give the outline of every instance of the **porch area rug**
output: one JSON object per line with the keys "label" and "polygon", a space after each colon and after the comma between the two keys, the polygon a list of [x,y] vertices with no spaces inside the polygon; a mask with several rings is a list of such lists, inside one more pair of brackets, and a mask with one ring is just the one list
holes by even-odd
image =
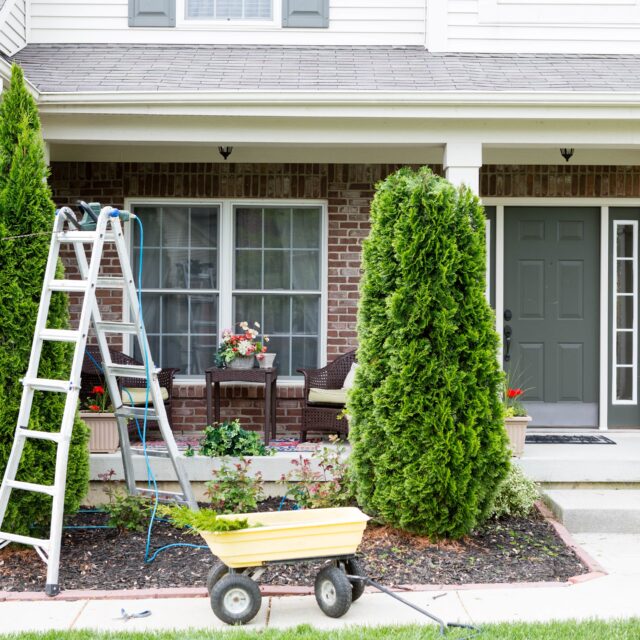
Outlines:
{"label": "porch area rug", "polygon": [[607,437],[600,435],[569,435],[547,434],[532,434],[526,436],[525,444],[574,444],[616,445],[617,443]]}

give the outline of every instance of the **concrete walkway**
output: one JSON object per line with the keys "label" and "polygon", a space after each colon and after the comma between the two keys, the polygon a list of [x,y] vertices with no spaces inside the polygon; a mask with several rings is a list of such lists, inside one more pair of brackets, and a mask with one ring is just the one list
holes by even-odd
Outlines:
{"label": "concrete walkway", "polygon": [[[637,594],[640,578],[640,534],[577,534],[574,539],[608,571],[609,575],[573,585],[545,586],[498,586],[490,588],[416,592],[400,594],[447,621],[476,624],[504,621],[543,621],[555,619],[620,618],[640,616],[640,599]],[[34,630],[65,629],[89,629],[106,631],[186,629],[190,628],[229,629],[212,614],[207,597],[139,600],[81,600],[73,602],[0,602],[0,633]],[[323,616],[313,596],[265,597],[261,611],[248,629],[283,628],[306,624],[322,629],[332,629],[355,625],[433,624],[418,613],[383,594],[366,593],[343,618],[336,620]],[[131,613],[149,609],[153,614],[148,618],[125,621],[118,619],[122,608]]]}

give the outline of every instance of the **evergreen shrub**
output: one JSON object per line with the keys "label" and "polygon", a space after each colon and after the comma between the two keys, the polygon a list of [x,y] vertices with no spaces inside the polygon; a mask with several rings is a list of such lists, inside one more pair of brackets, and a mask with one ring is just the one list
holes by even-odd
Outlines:
{"label": "evergreen shrub", "polygon": [[[21,379],[27,370],[46,263],[55,208],[46,182],[47,172],[36,104],[25,86],[21,70],[14,66],[10,85],[0,105],[0,475],[4,473],[14,437],[22,392]],[[2,530],[18,533],[30,533],[49,524],[52,499],[46,495],[13,490]],[[77,417],[72,437],[67,476],[65,508],[70,511],[76,510],[88,487],[88,429]],[[53,484],[57,446],[50,442],[30,440],[26,443],[18,475],[19,480],[42,484]],[[66,396],[62,394],[35,392],[29,428],[46,431],[59,431]],[[73,344],[49,342],[44,345],[39,371],[39,377],[68,379]],[[69,324],[68,301],[65,295],[52,296],[48,328],[67,328]],[[10,238],[26,234],[44,234],[21,238]],[[62,268],[59,264],[58,277],[63,277]]]}
{"label": "evergreen shrub", "polygon": [[488,513],[498,485],[507,473],[509,459],[500,394],[503,377],[497,361],[498,337],[494,329],[494,315],[485,298],[485,220],[481,204],[468,188],[457,189],[426,168],[416,171],[404,167],[378,185],[371,209],[371,232],[363,247],[363,273],[358,315],[359,363],[355,383],[348,400],[353,477],[360,506],[396,527],[435,538],[458,538],[470,532]]}
{"label": "evergreen shrub", "polygon": [[533,511],[535,502],[541,497],[538,487],[534,481],[525,476],[519,466],[511,464],[507,475],[499,485],[488,516],[495,518],[506,516],[516,516],[525,517],[530,515]]}

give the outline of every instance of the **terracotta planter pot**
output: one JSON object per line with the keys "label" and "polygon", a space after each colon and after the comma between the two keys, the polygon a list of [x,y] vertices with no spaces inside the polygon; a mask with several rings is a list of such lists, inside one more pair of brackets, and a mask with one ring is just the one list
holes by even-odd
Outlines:
{"label": "terracotta planter pot", "polygon": [[527,425],[531,420],[531,416],[525,416],[523,417],[513,417],[505,418],[505,427],[509,440],[511,450],[514,457],[520,457],[523,453],[525,442]]}
{"label": "terracotta planter pot", "polygon": [[249,356],[238,356],[231,361],[227,364],[228,368],[233,369],[250,369],[254,367],[255,358],[254,354]]}
{"label": "terracotta planter pot", "polygon": [[117,425],[117,421],[113,413],[80,412],[80,417],[88,426],[90,430],[89,449],[90,453],[114,453],[119,448],[119,437]]}

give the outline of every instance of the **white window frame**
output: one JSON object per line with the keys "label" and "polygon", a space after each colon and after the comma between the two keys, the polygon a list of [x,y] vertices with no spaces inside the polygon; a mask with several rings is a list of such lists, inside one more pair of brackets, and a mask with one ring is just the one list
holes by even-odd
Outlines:
{"label": "white window frame", "polygon": [[248,28],[255,30],[267,28],[271,29],[280,28],[282,23],[282,4],[281,0],[271,0],[271,19],[239,19],[211,18],[207,17],[199,18],[191,18],[187,17],[187,4],[188,0],[176,0],[177,4],[176,9],[177,22],[176,26],[180,28],[205,28],[209,30],[217,28],[221,29]]}
{"label": "white window frame", "polygon": [[[611,254],[612,262],[612,283],[611,287],[612,303],[612,349],[611,353],[612,377],[612,405],[637,405],[637,381],[638,359],[637,355],[638,339],[638,320],[637,316],[638,302],[638,221],[615,219],[613,223],[613,245]],[[617,324],[617,298],[621,295],[632,298],[633,320],[632,329],[618,329]],[[633,284],[632,292],[622,294],[617,291],[617,261],[632,262]],[[617,362],[617,337],[619,333],[632,333],[632,363],[628,365],[622,365]],[[619,369],[632,369],[632,399],[617,399],[617,371]],[[632,230],[632,258],[618,256],[617,232],[619,227],[630,226]]]}
{"label": "white window frame", "polygon": [[[132,208],[144,206],[219,206],[219,217],[220,221],[218,255],[218,321],[219,333],[223,328],[233,326],[233,307],[234,233],[233,209],[238,206],[277,207],[315,206],[321,209],[320,284],[319,366],[326,365],[328,322],[328,208],[326,200],[310,199],[203,199],[130,197],[125,199],[125,209],[130,211]],[[133,256],[132,230],[134,222],[126,222],[125,227],[125,237],[130,257]],[[202,375],[196,376],[177,376],[175,384],[188,384],[203,383]],[[278,380],[288,384],[303,385],[303,380],[298,376],[279,376]],[[125,346],[128,353],[132,353],[132,343]],[[267,295],[273,291],[261,290],[259,295]],[[132,265],[135,272],[137,267]]]}

